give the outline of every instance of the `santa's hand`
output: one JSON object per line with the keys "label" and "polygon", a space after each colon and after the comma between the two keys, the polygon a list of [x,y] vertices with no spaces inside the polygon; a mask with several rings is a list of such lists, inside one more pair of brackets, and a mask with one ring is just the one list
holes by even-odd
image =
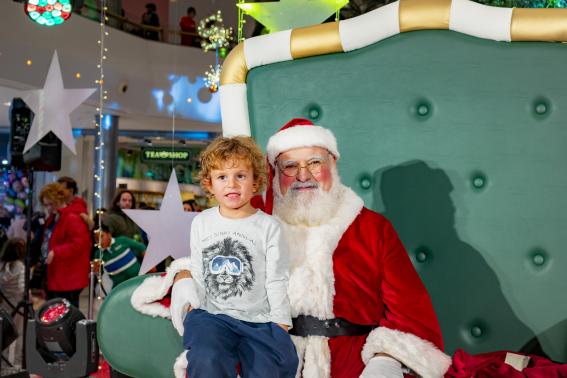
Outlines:
{"label": "santa's hand", "polygon": [[172,289],[170,309],[172,322],[174,327],[182,337],[183,336],[184,330],[183,321],[189,307],[196,308],[200,308],[200,301],[194,281],[192,278],[184,278],[175,282]]}
{"label": "santa's hand", "polygon": [[384,356],[375,356],[368,362],[360,377],[361,378],[403,378],[402,368],[400,362],[390,357]]}

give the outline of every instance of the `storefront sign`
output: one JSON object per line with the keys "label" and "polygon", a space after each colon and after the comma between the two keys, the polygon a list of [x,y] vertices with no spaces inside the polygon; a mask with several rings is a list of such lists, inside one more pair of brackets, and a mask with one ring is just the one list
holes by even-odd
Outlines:
{"label": "storefront sign", "polygon": [[190,158],[190,152],[187,150],[180,150],[168,148],[142,148],[141,159],[144,162],[157,162],[161,161],[166,162],[170,161],[181,162],[188,162]]}

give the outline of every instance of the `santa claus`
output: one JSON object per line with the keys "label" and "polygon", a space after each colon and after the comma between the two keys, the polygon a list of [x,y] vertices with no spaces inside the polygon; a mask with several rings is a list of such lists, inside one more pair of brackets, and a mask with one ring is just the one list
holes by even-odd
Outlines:
{"label": "santa claus", "polygon": [[[331,131],[303,119],[294,119],[269,139],[267,150],[273,184],[266,194],[264,211],[271,212],[281,221],[290,254],[289,296],[292,310],[293,327],[290,331],[300,359],[298,376],[347,378],[358,377],[401,377],[405,374],[441,378],[451,363],[450,357],[443,353],[443,344],[439,325],[428,294],[390,222],[382,216],[364,207],[363,202],[353,191],[341,183],[336,164],[340,157],[335,137]],[[177,273],[179,269],[172,267],[176,277],[172,292],[171,313],[173,324],[181,330],[184,315],[196,296],[186,272]]]}

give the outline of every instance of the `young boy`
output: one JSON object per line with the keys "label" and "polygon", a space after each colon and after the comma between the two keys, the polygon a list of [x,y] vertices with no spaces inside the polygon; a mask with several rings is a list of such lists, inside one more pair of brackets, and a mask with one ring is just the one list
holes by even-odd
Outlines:
{"label": "young boy", "polygon": [[208,377],[236,377],[239,364],[241,377],[295,377],[298,361],[295,349],[287,330],[291,323],[289,300],[287,294],[288,273],[287,268],[287,252],[284,247],[279,223],[272,217],[252,207],[250,201],[253,196],[261,192],[266,181],[266,163],[261,151],[251,138],[239,136],[231,138],[220,137],[211,143],[201,155],[201,183],[205,190],[217,200],[219,206],[203,211],[193,220],[191,231],[191,274],[194,279],[184,279],[174,285],[172,297],[187,284],[196,286],[199,299],[191,302],[193,307],[186,316],[184,322],[184,345],[187,350],[187,373],[189,378]]}
{"label": "young boy", "polygon": [[[145,251],[146,247],[145,245],[125,236],[121,236],[113,238],[107,225],[102,225],[100,231],[100,244],[95,253],[95,257],[102,260],[105,271],[110,275],[114,287],[123,282],[138,275],[141,266],[139,260]],[[98,242],[98,236],[94,239]]]}

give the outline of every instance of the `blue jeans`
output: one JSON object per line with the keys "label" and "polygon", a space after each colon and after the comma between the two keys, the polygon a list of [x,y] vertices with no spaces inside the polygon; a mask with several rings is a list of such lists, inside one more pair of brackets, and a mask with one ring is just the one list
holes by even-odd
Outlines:
{"label": "blue jeans", "polygon": [[183,340],[188,362],[187,373],[189,378],[209,377],[214,378],[237,377],[237,365],[240,364],[240,375],[244,378],[294,378],[298,367],[298,357],[294,346],[288,333],[276,324],[272,323],[255,323],[237,320],[229,316],[221,314],[215,315],[199,309],[194,309],[188,313],[184,321],[184,333]]}

